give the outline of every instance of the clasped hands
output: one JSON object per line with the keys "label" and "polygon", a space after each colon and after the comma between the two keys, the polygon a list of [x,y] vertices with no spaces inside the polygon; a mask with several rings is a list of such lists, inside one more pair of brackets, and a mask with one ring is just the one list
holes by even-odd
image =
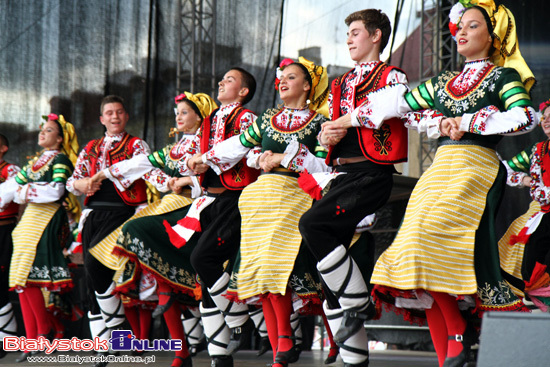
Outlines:
{"label": "clasped hands", "polygon": [[451,140],[460,140],[465,132],[459,130],[461,121],[461,117],[455,117],[453,118],[444,118],[441,122],[439,127],[441,136],[447,136],[451,138]]}
{"label": "clasped hands", "polygon": [[332,146],[337,144],[347,133],[348,128],[352,126],[351,123],[351,116],[348,114],[344,115],[333,121],[328,121],[322,124],[322,128],[320,136],[320,140],[321,144],[328,146]]}
{"label": "clasped hands", "polygon": [[259,159],[259,164],[261,169],[265,172],[269,172],[273,169],[280,166],[281,163],[284,158],[285,154],[279,153],[273,153],[272,151],[268,150],[263,152]]}

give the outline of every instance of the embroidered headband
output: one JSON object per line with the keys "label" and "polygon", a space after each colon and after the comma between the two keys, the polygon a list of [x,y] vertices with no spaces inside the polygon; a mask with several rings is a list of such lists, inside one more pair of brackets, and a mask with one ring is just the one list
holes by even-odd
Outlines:
{"label": "embroidered headband", "polygon": [[494,52],[490,55],[490,59],[495,65],[500,66],[513,68],[519,73],[528,93],[535,83],[535,77],[521,55],[518,44],[516,31],[515,18],[508,8],[502,5],[496,6],[494,0],[459,0],[451,9],[449,16],[450,19],[449,28],[454,39],[457,33],[457,28],[465,11],[469,8],[475,7],[485,12],[484,17],[490,21],[492,28],[492,33]]}

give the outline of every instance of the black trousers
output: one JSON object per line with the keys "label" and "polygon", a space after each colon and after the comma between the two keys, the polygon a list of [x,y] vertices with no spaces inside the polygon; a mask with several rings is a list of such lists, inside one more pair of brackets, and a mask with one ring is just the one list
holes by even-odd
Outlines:
{"label": "black trousers", "polygon": [[542,264],[548,266],[547,271],[548,272],[550,268],[550,214],[546,213],[543,217],[538,227],[534,233],[532,233],[524,249],[524,255],[522,265],[522,276],[525,281],[529,281],[537,261]]}
{"label": "black trousers", "polygon": [[299,224],[300,232],[306,245],[318,261],[322,259],[340,245],[349,246],[357,225],[363,218],[381,208],[389,198],[393,184],[393,166],[361,170],[359,164],[352,164],[353,167],[341,166],[343,170],[347,169],[347,173],[339,176],[333,181],[329,190],[323,198],[313,203],[312,207],[301,217]]}
{"label": "black trousers", "polygon": [[94,292],[103,293],[108,289],[112,282],[115,271],[107,267],[89,253],[89,250],[101,241],[133,215],[136,209],[132,207],[120,207],[122,208],[95,209],[89,214],[82,230],[82,239],[84,263],[85,274],[89,306],[89,310],[94,314],[98,314],[100,311]]}
{"label": "black trousers", "polygon": [[200,224],[203,231],[194,250],[191,255],[191,263],[203,283],[210,289],[223,274],[224,270],[223,265],[226,260],[230,260],[237,254],[240,244],[241,217],[238,207],[238,202],[241,191],[227,190],[217,196],[215,200],[201,212]]}
{"label": "black trousers", "polygon": [[16,225],[16,223],[11,223],[0,226],[0,308],[6,305],[9,301],[9,272],[11,259],[13,251],[12,232]]}

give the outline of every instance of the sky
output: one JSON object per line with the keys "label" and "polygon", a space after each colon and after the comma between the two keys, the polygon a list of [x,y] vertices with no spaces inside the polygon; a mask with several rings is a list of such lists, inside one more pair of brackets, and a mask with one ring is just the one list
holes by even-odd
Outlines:
{"label": "sky", "polygon": [[[368,8],[376,8],[382,10],[389,18],[395,32],[394,23],[397,1],[396,0],[285,0],[281,46],[281,55],[297,59],[299,49],[317,46],[321,47],[321,55],[323,65],[353,66],[353,62],[350,58],[346,44],[346,37],[347,27],[344,20],[352,12]],[[396,35],[394,50],[403,42],[406,34],[411,32],[420,23],[420,19],[416,17],[416,13],[421,11],[421,0],[405,0]],[[391,39],[381,56],[381,60],[387,60],[389,53]]]}

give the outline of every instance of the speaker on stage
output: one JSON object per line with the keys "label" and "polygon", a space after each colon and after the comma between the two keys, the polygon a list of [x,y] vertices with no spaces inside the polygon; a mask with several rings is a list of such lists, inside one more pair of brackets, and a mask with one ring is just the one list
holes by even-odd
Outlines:
{"label": "speaker on stage", "polygon": [[487,312],[483,316],[480,340],[480,344],[477,363],[477,367],[492,367],[515,366],[527,367],[550,366],[550,314],[544,313],[500,312]]}

